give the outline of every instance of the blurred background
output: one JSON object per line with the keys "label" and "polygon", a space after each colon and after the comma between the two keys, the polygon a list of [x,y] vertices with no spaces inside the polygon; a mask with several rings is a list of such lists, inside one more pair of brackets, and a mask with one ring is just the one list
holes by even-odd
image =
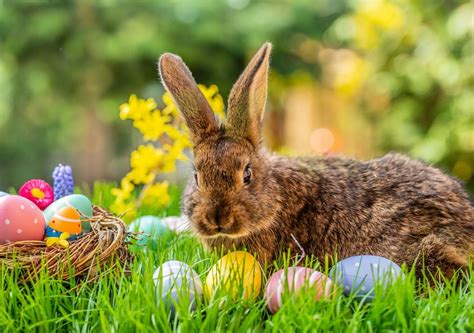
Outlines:
{"label": "blurred background", "polygon": [[464,181],[472,194],[474,184],[474,3],[462,1],[400,0],[358,0],[351,1],[319,0],[272,1],[231,0],[197,1],[99,1],[52,1],[44,2],[4,0],[0,6],[0,190],[19,186],[31,178],[50,179],[52,169],[59,163],[73,165],[77,183],[89,184],[96,180],[118,180],[129,170],[129,154],[142,141],[130,124],[119,119],[119,107],[133,92],[142,98],[153,97],[160,102],[163,89],[157,76],[156,61],[161,53],[168,51],[181,55],[199,83],[218,85],[224,98],[254,52],[266,41],[273,41],[274,47],[265,128],[265,145],[284,154],[341,154],[361,159],[377,157],[389,151],[399,151],[438,167]]}

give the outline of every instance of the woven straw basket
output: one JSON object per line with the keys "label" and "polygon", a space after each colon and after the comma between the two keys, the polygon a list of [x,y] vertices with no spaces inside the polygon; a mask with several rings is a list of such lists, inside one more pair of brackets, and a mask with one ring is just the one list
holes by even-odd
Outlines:
{"label": "woven straw basket", "polygon": [[73,277],[91,279],[96,278],[98,271],[127,267],[131,260],[131,256],[128,250],[127,239],[127,228],[124,222],[118,217],[112,215],[100,207],[94,206],[94,216],[90,219],[92,231],[74,241],[70,242],[70,247],[66,249],[58,246],[47,247],[45,241],[22,241],[0,245],[0,265],[5,265],[11,269],[21,267],[20,281],[26,282],[32,279],[42,270],[47,270],[49,276],[67,281]]}

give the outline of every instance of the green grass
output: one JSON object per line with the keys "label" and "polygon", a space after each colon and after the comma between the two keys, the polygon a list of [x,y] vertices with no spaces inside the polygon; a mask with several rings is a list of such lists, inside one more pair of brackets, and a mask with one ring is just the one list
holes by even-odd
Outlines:
{"label": "green grass", "polygon": [[[333,299],[318,302],[313,300],[310,294],[301,294],[296,297],[286,297],[282,309],[275,315],[269,314],[261,297],[254,300],[230,299],[223,291],[208,301],[198,301],[196,312],[189,312],[186,306],[177,306],[177,316],[171,318],[164,303],[157,303],[152,275],[156,267],[167,260],[180,260],[192,266],[204,281],[209,268],[219,259],[219,254],[206,252],[192,234],[170,235],[167,243],[159,244],[158,251],[139,251],[133,264],[131,276],[119,271],[102,273],[96,282],[79,285],[73,280],[66,284],[51,278],[44,271],[31,285],[18,285],[18,272],[0,268],[0,332],[30,331],[47,332],[57,331],[68,332],[166,332],[170,331],[189,332],[229,331],[244,332],[276,332],[309,331],[334,332],[388,332],[399,331],[422,332],[473,332],[474,326],[473,268],[468,274],[443,283],[431,289],[426,282],[416,283],[412,273],[406,271],[406,278],[398,281],[369,304],[359,303],[338,293]],[[96,203],[106,206],[112,202],[106,185],[98,185],[89,194]],[[164,212],[155,213],[170,215],[177,214],[179,210],[179,191],[173,189],[174,204]],[[322,267],[316,262],[307,260],[307,265],[322,271],[327,271],[328,267]],[[281,260],[276,265],[281,268],[289,264],[289,260]]]}

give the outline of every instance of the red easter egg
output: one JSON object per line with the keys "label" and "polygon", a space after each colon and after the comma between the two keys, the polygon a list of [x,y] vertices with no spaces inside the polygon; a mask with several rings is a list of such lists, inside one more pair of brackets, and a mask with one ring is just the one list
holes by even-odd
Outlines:
{"label": "red easter egg", "polygon": [[24,197],[13,195],[8,195],[0,198],[0,244],[19,241],[30,240],[43,240],[44,236],[46,223],[42,211],[32,202]]}
{"label": "red easter egg", "polygon": [[327,276],[322,273],[315,270],[303,267],[289,267],[287,270],[283,269],[278,271],[271,276],[266,286],[264,297],[267,303],[268,310],[272,313],[276,313],[282,306],[282,296],[286,290],[291,294],[297,294],[304,286],[309,287],[315,292],[314,299],[319,300],[330,296],[332,282]]}

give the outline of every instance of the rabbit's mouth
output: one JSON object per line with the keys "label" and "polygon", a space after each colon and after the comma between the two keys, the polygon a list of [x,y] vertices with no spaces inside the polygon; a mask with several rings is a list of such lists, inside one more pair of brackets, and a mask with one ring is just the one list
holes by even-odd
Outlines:
{"label": "rabbit's mouth", "polygon": [[230,219],[227,223],[223,224],[219,224],[208,222],[198,224],[198,232],[201,237],[210,239],[213,238],[223,238],[221,237],[230,238],[239,238],[245,236],[244,229],[243,231],[233,219]]}
{"label": "rabbit's mouth", "polygon": [[234,239],[239,238],[246,236],[246,234],[241,232],[242,233],[233,233],[217,232],[219,233],[209,234],[201,234],[201,237],[204,238],[208,239],[225,238],[230,238]]}

